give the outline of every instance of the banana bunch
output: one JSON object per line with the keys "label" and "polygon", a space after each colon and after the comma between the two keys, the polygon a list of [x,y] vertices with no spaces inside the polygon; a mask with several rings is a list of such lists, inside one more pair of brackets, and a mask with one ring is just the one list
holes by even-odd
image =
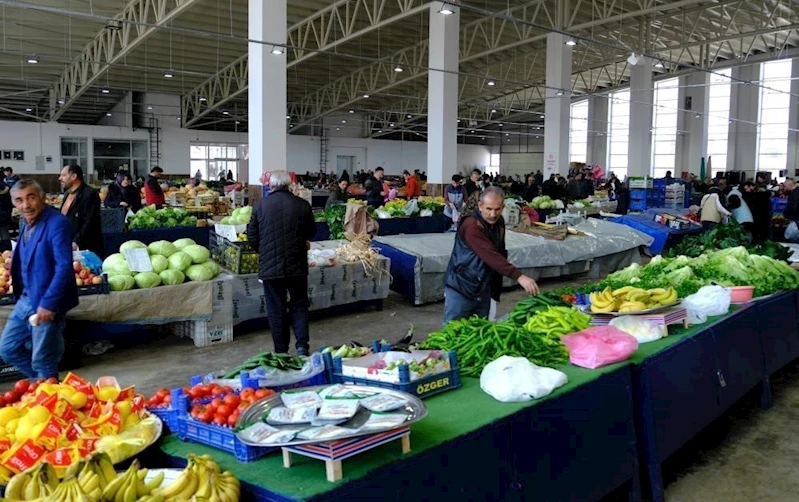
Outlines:
{"label": "banana bunch", "polygon": [[158,496],[169,502],[179,502],[191,500],[206,500],[210,502],[238,502],[240,495],[240,483],[230,471],[223,472],[209,454],[200,456],[190,456],[186,467],[175,481],[169,485],[154,491],[153,495]]}
{"label": "banana bunch", "polygon": [[163,497],[152,493],[159,488],[164,479],[164,473],[160,472],[150,481],[145,484],[145,478],[147,474],[147,469],[140,469],[138,461],[134,461],[129,468],[124,474],[118,476],[109,482],[102,491],[102,500],[110,502],[134,502],[138,501],[161,502],[165,501]]}
{"label": "banana bunch", "polygon": [[671,305],[677,302],[678,298],[677,294],[673,287],[651,289],[647,290],[630,286],[626,286],[615,291],[608,287],[602,291],[590,293],[591,311],[595,313],[608,313],[612,312],[627,313],[633,313]]}
{"label": "banana bunch", "polygon": [[5,491],[5,499],[24,500],[49,499],[59,487],[59,480],[54,467],[46,463],[41,463],[38,466],[16,475],[9,482]]}

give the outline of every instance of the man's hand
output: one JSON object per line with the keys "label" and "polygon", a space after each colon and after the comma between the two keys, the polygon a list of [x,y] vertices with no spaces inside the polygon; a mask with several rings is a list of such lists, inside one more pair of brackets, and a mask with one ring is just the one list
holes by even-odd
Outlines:
{"label": "man's hand", "polygon": [[52,321],[55,317],[55,313],[41,307],[38,307],[36,313],[38,321],[38,325],[46,324]]}
{"label": "man's hand", "polygon": [[525,275],[519,276],[518,282],[524,289],[528,294],[533,295],[537,295],[540,291],[536,281]]}
{"label": "man's hand", "polygon": [[128,203],[124,202],[120,202],[120,204],[119,205],[123,207],[128,207]]}
{"label": "man's hand", "polygon": [[79,249],[78,245],[77,244],[73,242],[72,245],[72,250],[74,251],[78,251]]}

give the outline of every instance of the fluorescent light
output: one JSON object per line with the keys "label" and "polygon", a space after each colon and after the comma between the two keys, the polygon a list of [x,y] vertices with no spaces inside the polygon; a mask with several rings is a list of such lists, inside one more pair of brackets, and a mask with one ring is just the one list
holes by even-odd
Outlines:
{"label": "fluorescent light", "polygon": [[564,95],[564,91],[561,89],[556,92],[556,96],[562,96]]}
{"label": "fluorescent light", "polygon": [[284,48],[280,46],[273,46],[271,53],[274,55],[280,55],[284,54]]}
{"label": "fluorescent light", "polygon": [[224,115],[229,115],[229,111],[225,110],[223,110],[222,113]]}
{"label": "fluorescent light", "polygon": [[390,127],[394,127],[396,125],[394,123],[390,123]]}
{"label": "fluorescent light", "polygon": [[153,106],[152,105],[148,105],[147,108],[147,110],[153,110]]}
{"label": "fluorescent light", "polygon": [[202,95],[199,99],[200,102],[207,102],[207,98],[203,96]]}
{"label": "fluorescent light", "polygon": [[500,122],[499,127],[503,127],[504,125],[505,124],[501,123]]}
{"label": "fluorescent light", "polygon": [[572,37],[565,42],[565,45],[569,46],[573,46],[577,45],[577,43]]}
{"label": "fluorescent light", "polygon": [[497,110],[496,109],[492,109],[491,112],[492,114],[497,113]]}
{"label": "fluorescent light", "polygon": [[382,133],[383,131],[382,130],[378,130],[378,133]]}
{"label": "fluorescent light", "polygon": [[62,98],[58,100],[58,104],[62,105],[65,104],[65,100]]}
{"label": "fluorescent light", "polygon": [[506,138],[508,135],[509,137],[509,133],[505,133]]}
{"label": "fluorescent light", "polygon": [[470,133],[474,133],[476,131],[472,130],[471,129]]}
{"label": "fluorescent light", "polygon": [[108,117],[112,116],[112,113],[111,112],[107,112],[106,115]]}
{"label": "fluorescent light", "polygon": [[443,15],[451,15],[455,13],[454,9],[448,5],[445,5],[437,12]]}
{"label": "fluorescent light", "polygon": [[488,86],[496,86],[495,81],[491,80],[490,79],[487,83]]}
{"label": "fluorescent light", "polygon": [[411,113],[410,115],[409,113],[407,116],[408,119],[411,119],[412,117]]}
{"label": "fluorescent light", "polygon": [[106,88],[102,88],[104,89],[101,89],[101,93],[105,94],[109,94],[110,92],[110,90]]}
{"label": "fluorescent light", "polygon": [[343,124],[345,124],[348,122],[345,120],[341,120],[342,125]]}
{"label": "fluorescent light", "polygon": [[658,60],[656,64],[653,66],[656,68],[663,68],[664,66],[663,61],[659,60]]}
{"label": "fluorescent light", "polygon": [[33,111],[32,108],[29,107],[24,110],[27,112],[31,112]]}
{"label": "fluorescent light", "polygon": [[356,112],[352,109],[350,109],[349,112],[350,114],[354,114]]}
{"label": "fluorescent light", "polygon": [[400,65],[396,65],[398,66],[395,66],[394,71],[400,73],[398,72],[403,72],[404,70]]}
{"label": "fluorescent light", "polygon": [[39,60],[37,56],[33,55],[27,57],[27,63],[32,64],[38,64],[39,62]]}
{"label": "fluorescent light", "polygon": [[367,99],[371,96],[368,94],[363,94],[363,98]]}
{"label": "fluorescent light", "polygon": [[163,76],[166,78],[173,78],[173,73],[170,71],[165,71]]}

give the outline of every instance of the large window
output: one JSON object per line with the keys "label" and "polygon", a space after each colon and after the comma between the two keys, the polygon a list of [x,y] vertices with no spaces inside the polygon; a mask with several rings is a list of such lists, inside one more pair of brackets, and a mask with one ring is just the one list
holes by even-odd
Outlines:
{"label": "large window", "polygon": [[587,163],[588,127],[588,100],[583,100],[571,104],[570,119],[570,143],[569,154],[570,162],[576,162]]}
{"label": "large window", "polygon": [[130,172],[134,179],[146,176],[149,171],[148,166],[148,144],[146,140],[133,141],[127,140],[95,140],[93,146],[95,175],[99,181],[108,182],[114,180],[118,171],[123,170]]}
{"label": "large window", "polygon": [[630,113],[630,89],[610,94],[609,154],[609,158],[608,171],[613,172],[618,178],[622,180],[626,177],[628,168],[629,129]]}
{"label": "large window", "polygon": [[726,69],[713,73],[710,78],[708,127],[707,136],[707,155],[712,158],[711,165],[713,171],[726,171],[728,155],[728,142],[730,111],[731,87],[731,69]]}
{"label": "large window", "polygon": [[82,138],[62,137],[61,140],[61,166],[74,165],[79,165],[88,172],[84,174],[88,174],[89,167],[88,162],[88,143],[87,138],[83,137]]}
{"label": "large window", "polygon": [[778,176],[780,170],[787,170],[788,133],[792,63],[792,59],[763,63],[762,68],[761,94],[758,136],[758,171],[770,171],[773,177]]}
{"label": "large window", "polygon": [[653,155],[652,163],[653,167],[652,175],[657,178],[665,177],[667,171],[674,173],[675,165],[677,123],[679,104],[679,78],[673,78],[656,82],[654,92],[654,110]]}
{"label": "large window", "polygon": [[190,175],[195,176],[198,170],[203,180],[218,180],[226,177],[229,171],[232,175],[234,180],[238,179],[238,172],[239,160],[244,157],[243,153],[244,145],[232,143],[198,143],[192,142],[190,148]]}

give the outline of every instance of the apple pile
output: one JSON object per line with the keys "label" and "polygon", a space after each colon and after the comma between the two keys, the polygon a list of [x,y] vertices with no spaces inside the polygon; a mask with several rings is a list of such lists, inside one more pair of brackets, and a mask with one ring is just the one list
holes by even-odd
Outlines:
{"label": "apple pile", "polygon": [[2,258],[4,262],[4,267],[0,275],[0,295],[13,293],[12,278],[11,274],[12,252],[9,250],[2,252]]}
{"label": "apple pile", "polygon": [[73,261],[73,268],[77,286],[99,285],[103,283],[103,279],[102,275],[95,274],[87,267],[79,261]]}

